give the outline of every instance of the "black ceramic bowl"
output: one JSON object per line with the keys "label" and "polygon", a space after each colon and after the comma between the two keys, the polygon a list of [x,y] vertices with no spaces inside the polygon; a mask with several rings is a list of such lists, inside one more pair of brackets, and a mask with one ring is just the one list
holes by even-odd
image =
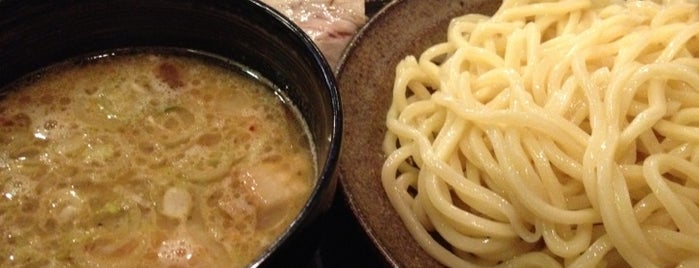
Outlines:
{"label": "black ceramic bowl", "polygon": [[108,1],[74,0],[44,1],[32,0],[0,1],[0,88],[24,75],[52,64],[83,55],[108,50],[138,47],[167,47],[191,49],[222,56],[256,71],[282,89],[295,104],[308,124],[315,148],[319,173],[310,199],[287,231],[250,266],[303,266],[310,259],[321,233],[321,217],[331,204],[336,186],[335,170],[340,148],[342,117],[338,93],[333,73],[320,52],[302,30],[274,10],[258,2],[250,0],[215,1],[211,0],[114,0]]}

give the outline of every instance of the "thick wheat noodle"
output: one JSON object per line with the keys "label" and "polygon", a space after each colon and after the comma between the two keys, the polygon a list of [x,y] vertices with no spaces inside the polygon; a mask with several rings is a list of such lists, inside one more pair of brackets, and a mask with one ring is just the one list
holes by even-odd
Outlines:
{"label": "thick wheat noodle", "polygon": [[694,1],[580,1],[506,0],[494,15],[467,14],[453,19],[447,31],[447,40],[425,50],[419,57],[408,56],[397,65],[391,105],[387,115],[384,149],[387,157],[381,174],[386,194],[417,243],[439,262],[452,267],[507,266],[570,267],[625,266],[690,267],[699,263],[699,59],[699,8]]}

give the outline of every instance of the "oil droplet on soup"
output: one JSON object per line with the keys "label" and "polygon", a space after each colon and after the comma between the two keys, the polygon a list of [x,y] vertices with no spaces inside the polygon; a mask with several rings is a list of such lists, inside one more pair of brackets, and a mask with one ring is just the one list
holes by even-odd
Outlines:
{"label": "oil droplet on soup", "polygon": [[82,63],[65,63],[44,71],[30,79],[12,85],[0,102],[0,266],[161,267],[238,267],[247,265],[271,245],[293,220],[309,196],[314,181],[315,167],[306,129],[293,108],[288,106],[269,86],[238,71],[192,56],[148,52],[119,55]]}

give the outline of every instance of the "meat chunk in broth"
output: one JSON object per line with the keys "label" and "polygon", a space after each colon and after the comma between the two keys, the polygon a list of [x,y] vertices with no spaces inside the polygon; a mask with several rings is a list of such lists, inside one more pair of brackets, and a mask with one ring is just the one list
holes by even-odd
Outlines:
{"label": "meat chunk in broth", "polygon": [[250,189],[258,204],[257,211],[257,229],[266,229],[275,227],[280,224],[290,211],[290,205],[289,200],[295,200],[307,196],[309,187],[309,181],[300,180],[294,178],[300,176],[308,176],[308,172],[313,169],[299,156],[290,158],[283,161],[272,161],[245,168],[239,173],[244,185]]}

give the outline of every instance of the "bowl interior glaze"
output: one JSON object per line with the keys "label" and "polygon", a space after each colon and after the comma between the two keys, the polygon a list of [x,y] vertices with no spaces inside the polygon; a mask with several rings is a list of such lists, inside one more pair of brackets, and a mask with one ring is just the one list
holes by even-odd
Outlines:
{"label": "bowl interior glaze", "polygon": [[253,266],[280,263],[293,263],[294,259],[303,260],[307,250],[313,248],[319,232],[318,217],[330,207],[336,186],[335,166],[339,155],[342,130],[342,113],[334,75],[321,53],[303,31],[270,7],[253,0],[223,1],[201,0],[197,1],[163,0],[142,1],[138,0],[94,1],[84,0],[62,1],[40,1],[36,0],[0,1],[0,86],[10,83],[26,74],[61,61],[96,52],[135,47],[168,47],[189,49],[214,54],[241,64],[257,72],[280,88],[292,101],[307,122],[317,155],[318,179],[311,198],[291,227]]}

